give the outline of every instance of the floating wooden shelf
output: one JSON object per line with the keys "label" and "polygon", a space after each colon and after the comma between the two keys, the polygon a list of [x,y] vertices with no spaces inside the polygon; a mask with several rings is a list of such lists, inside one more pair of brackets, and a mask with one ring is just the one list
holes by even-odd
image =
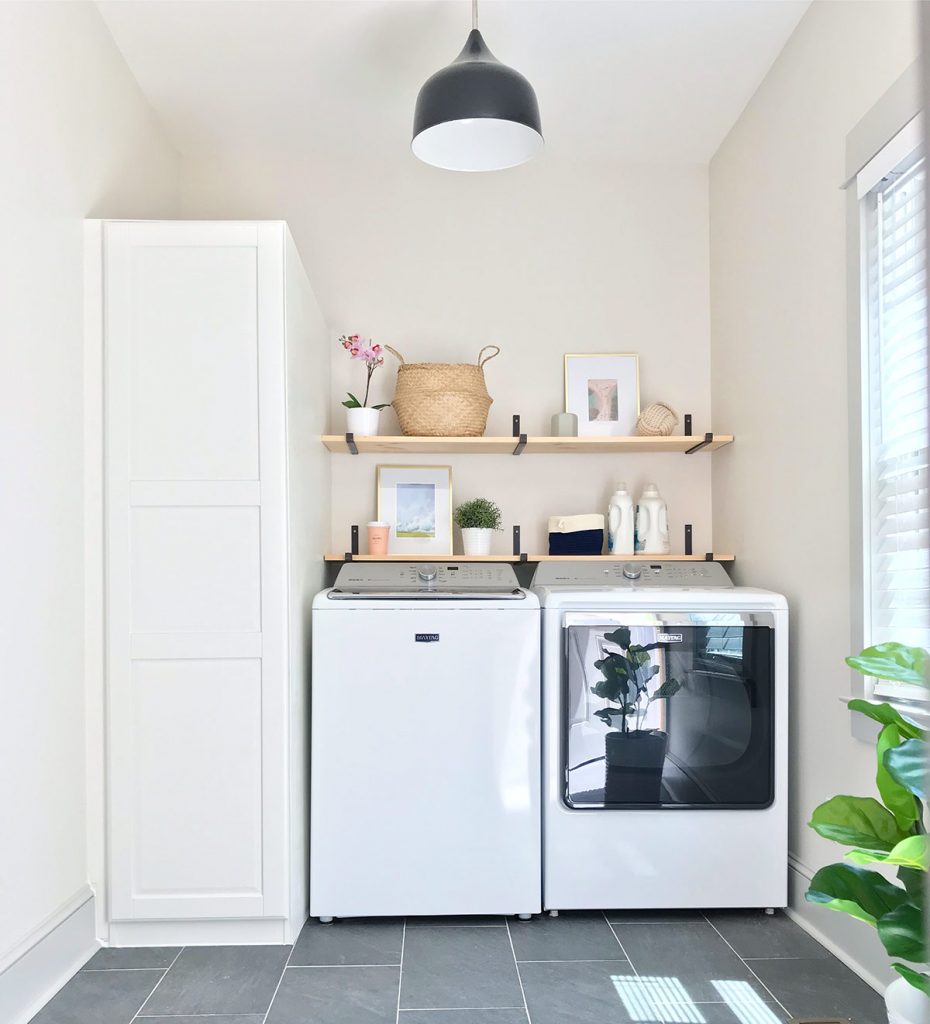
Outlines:
{"label": "floating wooden shelf", "polygon": [[[734,435],[705,434],[658,437],[571,437],[527,436],[521,454],[662,453],[710,452],[734,442]],[[353,436],[351,442],[360,454],[515,454],[521,440],[520,436],[446,437],[381,436],[367,437]],[[351,450],[347,435],[323,435],[322,442],[330,452],[347,455]]]}
{"label": "floating wooden shelf", "polygon": [[[674,554],[659,555],[651,554],[643,554],[619,556],[559,556],[527,554],[525,560],[529,562],[554,561],[567,562],[623,562],[638,561],[645,562],[676,561],[701,562],[707,560],[704,554],[694,554],[690,555]],[[389,555],[385,556],[353,555],[351,560],[365,562],[432,562],[436,563],[491,562],[519,563],[522,558],[518,555],[504,555],[476,556],[454,555],[448,556],[432,555]],[[712,560],[720,562],[731,562],[735,560],[735,556],[731,554],[714,554]],[[345,554],[328,554],[324,556],[326,561],[341,562],[345,560]]]}

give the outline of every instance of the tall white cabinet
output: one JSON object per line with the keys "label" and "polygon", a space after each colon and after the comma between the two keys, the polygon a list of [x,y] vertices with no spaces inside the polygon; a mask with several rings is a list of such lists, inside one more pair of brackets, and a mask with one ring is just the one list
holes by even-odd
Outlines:
{"label": "tall white cabinet", "polygon": [[111,945],[293,941],[307,914],[307,632],[310,598],[320,588],[328,496],[327,467],[313,440],[324,428],[328,371],[328,336],[287,228],[283,223],[199,222],[107,222],[101,226],[103,445],[107,913]]}

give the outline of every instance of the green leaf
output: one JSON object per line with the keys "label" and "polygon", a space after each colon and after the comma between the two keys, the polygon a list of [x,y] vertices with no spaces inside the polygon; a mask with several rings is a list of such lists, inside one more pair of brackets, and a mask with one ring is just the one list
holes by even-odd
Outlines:
{"label": "green leaf", "polygon": [[912,904],[904,903],[880,918],[877,924],[878,934],[889,956],[898,957],[917,963],[925,963],[928,952],[924,934],[923,916],[920,910]]}
{"label": "green leaf", "polygon": [[652,696],[653,700],[664,698],[668,698],[673,696],[681,690],[681,683],[672,677],[663,682],[661,686],[656,690]]}
{"label": "green leaf", "polygon": [[624,650],[628,650],[630,645],[630,629],[625,627],[620,627],[611,633],[605,634],[604,639],[609,642],[614,644]]}
{"label": "green leaf", "polygon": [[911,647],[895,642],[889,642],[864,649],[859,655],[846,657],[846,664],[867,676],[923,686],[930,686],[930,662],[927,651],[918,647]]}
{"label": "green leaf", "polygon": [[924,738],[926,734],[923,729],[914,722],[906,718],[890,705],[886,703],[875,703],[857,698],[849,701],[847,706],[852,710],[857,711],[884,725],[893,724],[899,728],[902,736],[909,738]]}
{"label": "green leaf", "polygon": [[908,788],[896,780],[885,767],[885,754],[902,744],[901,732],[897,724],[891,723],[883,728],[878,738],[876,751],[878,760],[876,784],[884,804],[894,815],[901,829],[907,832],[918,818],[918,809],[916,800]]}
{"label": "green leaf", "polygon": [[393,403],[383,403],[381,404],[377,404],[370,407],[374,409],[379,411],[389,406]]}
{"label": "green leaf", "polygon": [[916,971],[908,966],[894,962],[893,968],[915,988],[930,998],[930,975]]}
{"label": "green leaf", "polygon": [[918,797],[926,799],[927,793],[926,780],[928,747],[925,741],[917,739],[908,739],[901,744],[885,751],[883,760],[884,766],[889,776],[896,782]]}
{"label": "green leaf", "polygon": [[816,808],[809,824],[819,835],[836,842],[867,850],[889,852],[907,835],[899,827],[894,815],[872,797],[837,796]]}
{"label": "green leaf", "polygon": [[930,838],[926,835],[914,835],[900,841],[888,852],[859,849],[852,851],[845,856],[847,860],[855,864],[881,863],[926,872],[930,866]]}
{"label": "green leaf", "polygon": [[897,878],[904,886],[911,901],[917,905],[922,905],[924,900],[924,891],[926,887],[926,869],[918,869],[905,866],[900,866],[896,874]]}
{"label": "green leaf", "polygon": [[347,408],[361,408],[362,406],[358,398],[351,393],[348,393],[348,400],[342,402],[342,405]]}
{"label": "green leaf", "polygon": [[805,895],[809,902],[818,903],[873,925],[883,916],[907,901],[907,893],[876,872],[845,863],[828,865],[816,872]]}

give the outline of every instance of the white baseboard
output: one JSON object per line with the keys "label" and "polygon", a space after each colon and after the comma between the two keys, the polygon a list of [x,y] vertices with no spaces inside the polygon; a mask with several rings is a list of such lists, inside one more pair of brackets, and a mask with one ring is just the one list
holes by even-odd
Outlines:
{"label": "white baseboard", "polygon": [[114,947],[165,946],[291,944],[286,919],[254,919],[135,921],[112,921],[109,926],[109,946]]}
{"label": "white baseboard", "polygon": [[99,947],[95,934],[94,894],[89,886],[84,886],[19,943],[0,959],[0,1020],[8,1024],[26,1024],[86,962]]}
{"label": "white baseboard", "polygon": [[899,976],[891,969],[889,959],[873,928],[846,915],[806,901],[804,895],[814,872],[789,854],[789,903],[787,915],[881,995],[889,983]]}

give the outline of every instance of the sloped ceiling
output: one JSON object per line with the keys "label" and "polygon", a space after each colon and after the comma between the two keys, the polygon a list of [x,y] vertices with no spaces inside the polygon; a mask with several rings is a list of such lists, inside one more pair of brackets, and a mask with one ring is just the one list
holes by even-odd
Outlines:
{"label": "sloped ceiling", "polygon": [[[422,81],[457,55],[470,27],[470,4],[465,0],[312,0],[301,2],[170,0],[128,2],[103,1],[98,6],[130,68],[182,153],[215,156],[224,152],[304,153],[326,149],[344,159],[376,160],[407,156],[414,101]],[[482,0],[479,25],[493,53],[528,76],[539,96],[549,159],[706,163],[727,133],[805,11],[806,0]]]}

